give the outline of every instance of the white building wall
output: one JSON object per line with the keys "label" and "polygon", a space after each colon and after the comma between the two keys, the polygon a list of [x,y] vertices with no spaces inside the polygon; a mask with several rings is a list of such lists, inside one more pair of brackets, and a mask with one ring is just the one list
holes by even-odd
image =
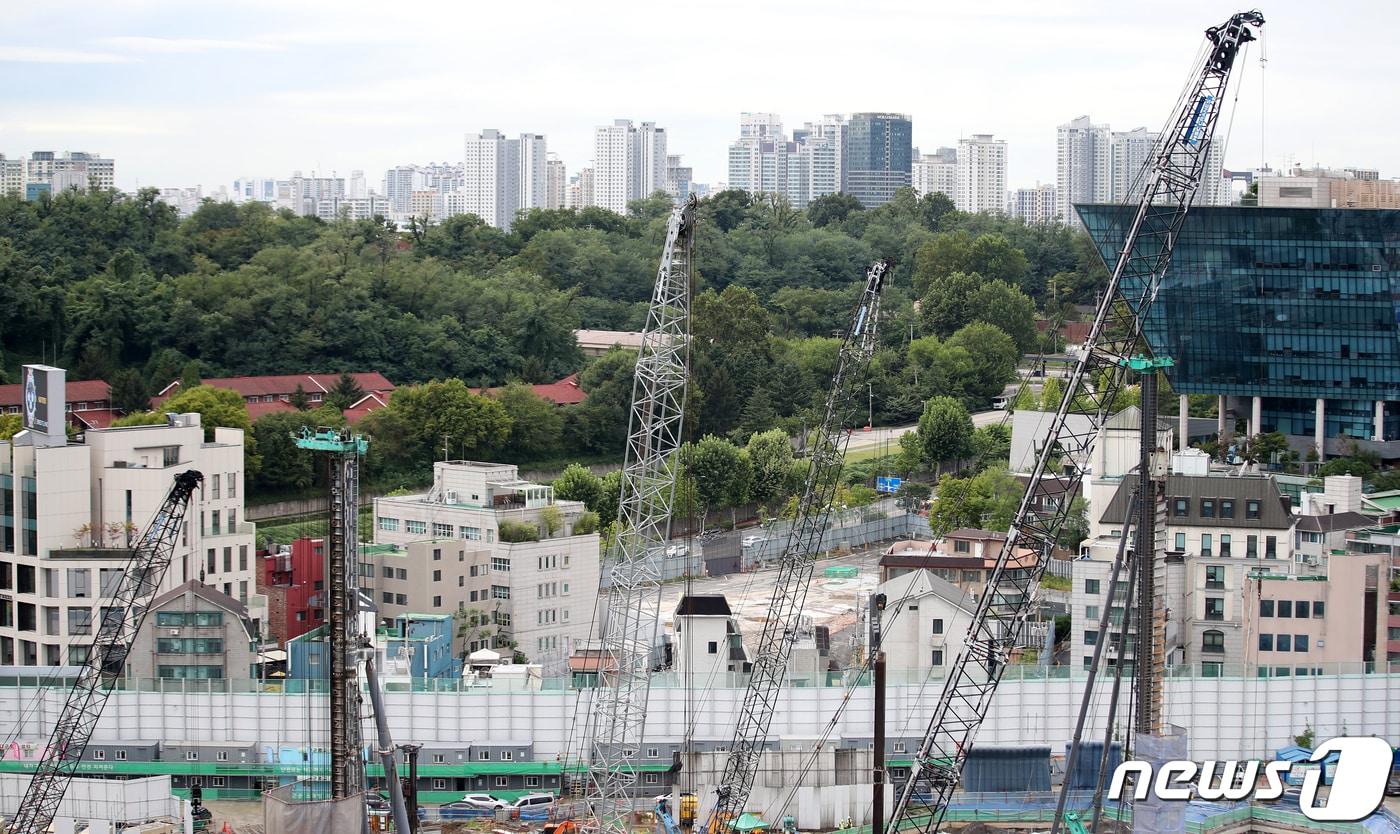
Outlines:
{"label": "white building wall", "polygon": [[486,223],[508,232],[520,205],[520,141],[506,138],[499,131],[487,129],[476,135],[468,135],[465,141],[465,159],[462,190],[465,212],[478,215]]}
{"label": "white building wall", "polygon": [[1061,198],[1061,218],[1072,225],[1080,225],[1072,206],[1081,203],[1103,203],[1109,200],[1112,192],[1110,132],[1107,125],[1094,125],[1088,116],[1082,116],[1057,128],[1057,169],[1056,186]]}
{"label": "white building wall", "polygon": [[[1168,678],[1163,697],[1166,719],[1188,730],[1192,760],[1267,758],[1309,726],[1320,740],[1346,733],[1400,739],[1400,674],[1330,674],[1300,678]],[[327,705],[325,696],[214,692],[192,697],[178,692],[114,691],[97,726],[93,740],[102,744],[133,738],[192,741],[305,745],[309,727],[322,739]],[[576,709],[589,709],[591,691],[488,691],[457,693],[386,691],[386,715],[394,737],[460,744],[532,739],[537,760],[563,753]],[[1059,750],[1071,736],[1085,683],[1084,676],[1018,679],[1015,668],[1004,677],[976,739],[977,744],[1048,745]],[[649,691],[646,737],[679,737],[689,718],[695,721],[694,738],[729,740],[745,689],[716,688],[701,700],[679,687],[655,685]],[[771,723],[772,738],[810,738],[833,717],[846,692],[840,686],[785,689]],[[50,688],[37,698],[33,687],[0,688],[0,718],[20,740],[46,740],[68,692]],[[890,686],[886,700],[890,727],[925,727],[937,702],[923,685]],[[851,693],[849,706],[835,722],[831,736],[870,737],[873,690],[862,686]],[[1093,737],[1102,737],[1108,699],[1094,700],[1085,729]]]}
{"label": "white building wall", "polygon": [[534,208],[546,209],[548,200],[548,169],[546,136],[538,134],[522,133],[519,139],[519,149],[520,165],[518,206],[523,210]]}
{"label": "white building wall", "polygon": [[1110,167],[1111,185],[1109,198],[1114,204],[1139,199],[1132,189],[1142,171],[1151,159],[1159,134],[1141,126],[1130,131],[1112,133],[1110,139]]}

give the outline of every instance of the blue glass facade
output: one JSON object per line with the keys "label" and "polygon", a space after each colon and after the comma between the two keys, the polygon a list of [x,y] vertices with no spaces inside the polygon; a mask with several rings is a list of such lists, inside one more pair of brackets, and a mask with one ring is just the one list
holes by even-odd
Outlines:
{"label": "blue glass facade", "polygon": [[[1179,392],[1262,398],[1262,430],[1312,436],[1316,399],[1325,399],[1325,435],[1372,439],[1376,402],[1400,399],[1400,211],[1385,210],[1200,207],[1189,212],[1157,300],[1145,326],[1154,354],[1172,357],[1171,385]],[[1122,239],[1123,207],[1107,205],[1075,206],[1104,260],[1111,269]],[[1400,438],[1400,414],[1385,416],[1385,439]],[[1142,288],[1124,287],[1130,296]]]}
{"label": "blue glass facade", "polygon": [[842,171],[843,181],[842,190],[856,197],[867,209],[888,203],[898,188],[911,186],[912,180],[912,122],[904,115],[892,114],[856,113],[844,127]]}

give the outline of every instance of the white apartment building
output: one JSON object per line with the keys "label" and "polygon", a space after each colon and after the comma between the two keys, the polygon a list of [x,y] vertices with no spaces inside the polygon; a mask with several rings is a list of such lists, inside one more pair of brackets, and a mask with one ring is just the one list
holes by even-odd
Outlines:
{"label": "white apartment building", "polygon": [[958,210],[971,213],[980,212],[998,213],[1003,211],[1007,186],[1008,151],[1006,140],[997,140],[990,134],[977,134],[959,141],[957,153],[957,194],[954,201]]}
{"label": "white apartment building", "polygon": [[1022,219],[1029,223],[1047,223],[1062,220],[1059,193],[1055,185],[1049,184],[1038,184],[1034,187],[1016,189],[1010,192],[1006,210],[1009,215]]}
{"label": "white apartment building", "polygon": [[310,177],[303,177],[300,171],[294,171],[290,181],[290,187],[293,211],[302,216],[318,215],[322,202],[327,201],[335,202],[346,198],[345,179],[336,177],[319,177],[314,175]]}
{"label": "white apartment building", "polygon": [[522,133],[519,138],[520,154],[520,169],[519,182],[520,190],[519,209],[546,208],[548,183],[547,163],[548,155],[545,136],[540,134]]}
{"label": "white apartment building", "polygon": [[103,190],[115,188],[114,159],[103,158],[99,154],[73,151],[57,154],[51,151],[34,151],[26,162],[25,183],[42,183],[50,185],[52,193],[56,194],[69,188]]}
{"label": "white apartment building", "polygon": [[465,141],[464,177],[462,190],[465,212],[478,215],[485,223],[508,232],[520,207],[521,144],[519,140],[509,139],[496,129],[487,129],[478,134],[468,135]]}
{"label": "white apartment building", "polygon": [[744,190],[753,194],[787,194],[787,175],[789,143],[781,138],[767,138],[756,136],[739,139],[730,145],[728,157],[728,179],[731,187]]}
{"label": "white apartment building", "polygon": [[565,166],[562,160],[555,153],[547,153],[545,167],[545,178],[544,209],[563,209],[566,205],[567,176]]}
{"label": "white apartment building", "polygon": [[[427,493],[374,499],[375,545],[362,553],[364,586],[372,594],[382,619],[405,613],[451,613],[459,609],[488,611],[497,628],[534,662],[562,662],[576,642],[588,638],[600,576],[599,534],[573,532],[585,510],[581,502],[555,500],[550,486],[521,481],[515,465],[462,461],[435,462],[433,487]],[[524,527],[536,538],[519,539]]]}
{"label": "white apartment building", "polygon": [[943,193],[951,199],[957,199],[957,152],[956,148],[940,147],[932,154],[918,155],[912,165],[912,186],[919,197],[933,193]]}
{"label": "white apartment building", "polygon": [[388,217],[391,209],[389,200],[375,194],[364,198],[338,197],[322,198],[316,202],[315,214],[319,219],[329,222],[340,220],[358,221],[372,219],[377,216]]}
{"label": "white apartment building", "polygon": [[157,199],[176,208],[179,216],[186,219],[197,210],[205,197],[201,187],[169,188],[161,188]]}
{"label": "white apartment building", "polygon": [[0,196],[13,195],[23,196],[25,181],[25,159],[7,159],[4,154],[0,154]]}
{"label": "white apartment building", "polygon": [[[0,665],[55,665],[80,661],[98,614],[93,606],[112,593],[130,556],[130,542],[144,529],[165,499],[176,474],[192,469],[204,473],[203,486],[189,506],[186,527],[159,590],[164,591],[197,578],[251,607],[255,621],[265,618],[266,600],[254,593],[254,525],[243,520],[243,431],[217,427],[208,443],[198,414],[174,415],[168,424],[86,431],[82,443],[67,440],[61,416],[49,421],[46,414],[64,414],[64,370],[45,366],[24,366],[26,386],[33,373],[37,390],[35,415],[24,414],[25,429],[0,445],[0,636]],[[63,648],[71,643],[80,654],[65,658]]]}
{"label": "white apartment building", "polygon": [[794,138],[807,155],[807,191],[805,204],[819,197],[844,191],[843,164],[845,117],[840,114],[827,114],[817,121],[805,123],[801,131],[794,131]]}
{"label": "white apartment building", "polygon": [[740,139],[763,138],[781,140],[785,137],[781,117],[776,113],[744,112],[740,115]]}
{"label": "white apartment building", "polygon": [[1057,127],[1057,164],[1056,187],[1061,199],[1061,219],[1072,225],[1080,225],[1072,206],[1081,203],[1106,203],[1112,196],[1110,131],[1108,125],[1094,125],[1086,114]]}
{"label": "white apartment building", "polygon": [[666,193],[679,203],[685,200],[692,190],[693,168],[683,164],[682,155],[667,155],[667,170]]}
{"label": "white apartment building", "polygon": [[586,167],[579,170],[578,174],[570,180],[565,192],[565,208],[579,209],[594,205],[594,179],[592,167]]}
{"label": "white apartment building", "polygon": [[646,197],[658,190],[665,191],[666,179],[667,141],[665,129],[657,127],[652,121],[634,125],[631,120],[619,119],[613,125],[598,127],[595,132],[595,156],[592,171],[592,200],[584,205],[593,205],[626,215],[628,202]]}
{"label": "white apartment building", "polygon": [[1140,196],[1133,190],[1142,171],[1150,162],[1160,134],[1141,126],[1130,131],[1113,131],[1110,136],[1110,172],[1111,184],[1109,198],[1113,203],[1122,203]]}

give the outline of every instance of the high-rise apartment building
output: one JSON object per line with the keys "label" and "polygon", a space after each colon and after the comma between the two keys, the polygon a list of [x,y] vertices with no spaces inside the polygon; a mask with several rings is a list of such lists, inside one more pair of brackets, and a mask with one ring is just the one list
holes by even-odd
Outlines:
{"label": "high-rise apartment building", "polygon": [[396,213],[408,213],[411,197],[414,191],[420,190],[426,185],[426,178],[417,165],[401,165],[386,171],[384,182],[384,195],[389,201],[392,211]]}
{"label": "high-rise apartment building", "polygon": [[26,162],[25,184],[46,184],[53,194],[73,188],[80,190],[105,190],[115,188],[114,160],[92,153],[74,151],[57,154],[51,151],[34,151]]}
{"label": "high-rise apartment building", "polygon": [[682,157],[678,155],[668,155],[667,160],[667,178],[666,191],[677,202],[683,202],[692,191],[693,168],[682,164]]}
{"label": "high-rise apartment building", "polygon": [[564,162],[555,153],[548,153],[546,157],[545,188],[545,196],[544,209],[563,209],[566,205],[567,177]]}
{"label": "high-rise apartment building", "polygon": [[957,194],[954,200],[957,210],[971,213],[982,212],[998,213],[1004,210],[1007,180],[1008,150],[1006,140],[997,140],[990,134],[975,134],[959,141],[957,153]]}
{"label": "high-rise apartment building", "polygon": [[806,180],[806,192],[801,200],[794,200],[794,204],[805,206],[810,200],[842,191],[844,135],[846,121],[844,116],[839,114],[826,114],[818,121],[804,123],[802,130],[794,130],[794,140],[798,147],[798,155],[804,171]]}
{"label": "high-rise apartment building", "polygon": [[1056,186],[1051,184],[1038,184],[1032,188],[1019,188],[1010,192],[1006,210],[1008,215],[1019,218],[1028,223],[1045,223],[1062,220],[1060,203]]}
{"label": "high-rise apartment building", "polygon": [[566,207],[578,209],[594,205],[594,179],[592,167],[586,167],[581,169],[575,177],[571,179],[566,189]]}
{"label": "high-rise apartment building", "polygon": [[646,197],[658,190],[666,190],[666,131],[649,121],[634,125],[631,120],[619,119],[609,126],[598,127],[595,132],[595,156],[592,174],[592,204],[625,215],[628,202]]}
{"label": "high-rise apartment building", "polygon": [[754,194],[787,194],[787,159],[789,144],[781,136],[774,138],[752,136],[739,139],[730,145],[728,157],[728,179],[730,187],[747,191]]}
{"label": "high-rise apartment building", "polygon": [[478,215],[485,223],[508,232],[517,212],[521,207],[521,140],[510,139],[495,129],[488,129],[466,138],[463,189],[465,212]]}
{"label": "high-rise apartment building", "polygon": [[[1160,134],[1141,126],[1130,131],[1113,131],[1110,137],[1110,174],[1111,180],[1108,201],[1119,203],[1140,199],[1134,187],[1138,183],[1140,174],[1149,163]],[[1066,212],[1074,214],[1072,207],[1066,206]]]}
{"label": "high-rise apartment building", "polygon": [[546,208],[547,190],[547,152],[545,135],[525,133],[519,137],[520,157],[520,190],[519,209]]}
{"label": "high-rise apartment building", "polygon": [[310,177],[303,177],[300,171],[294,171],[290,180],[291,207],[294,212],[302,216],[315,216],[320,212],[322,203],[326,201],[336,204],[346,198],[345,179],[336,177],[319,177],[314,175]]}
{"label": "high-rise apartment building", "polygon": [[858,113],[851,116],[845,127],[843,141],[843,191],[854,196],[868,209],[890,201],[898,188],[911,186],[912,156],[912,122],[908,116],[888,113]]}
{"label": "high-rise apartment building", "polygon": [[1081,203],[1103,203],[1109,201],[1112,195],[1110,132],[1108,125],[1093,124],[1087,114],[1057,127],[1057,165],[1056,186],[1062,202],[1062,220],[1079,225],[1078,217],[1067,207]]}
{"label": "high-rise apartment building", "polygon": [[162,425],[87,430],[79,443],[65,437],[65,371],[45,366],[24,366],[22,385],[38,393],[22,416],[24,430],[0,444],[0,632],[0,665],[53,665],[81,663],[100,615],[99,601],[111,595],[130,559],[130,547],[165,499],[176,474],[192,469],[204,473],[203,487],[195,493],[160,592],[197,578],[261,612],[267,606],[255,591],[254,525],[244,520],[244,433],[238,429],[216,428],[208,442],[198,414],[175,415]]}
{"label": "high-rise apartment building", "polygon": [[0,154],[0,196],[16,195],[23,196],[25,181],[25,161],[21,159],[7,159],[4,154]]}
{"label": "high-rise apartment building", "polygon": [[743,112],[740,116],[740,139],[772,139],[779,140],[785,137],[781,118],[778,114],[770,113]]}
{"label": "high-rise apartment building", "polygon": [[933,193],[941,193],[952,199],[956,199],[957,189],[957,149],[948,147],[939,147],[934,154],[920,154],[912,166],[912,185],[915,191],[920,197]]}

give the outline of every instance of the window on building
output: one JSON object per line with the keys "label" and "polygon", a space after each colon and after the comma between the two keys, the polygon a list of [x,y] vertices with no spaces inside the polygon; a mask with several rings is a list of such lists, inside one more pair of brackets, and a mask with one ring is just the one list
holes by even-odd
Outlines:
{"label": "window on building", "polygon": [[1178,497],[1173,500],[1173,514],[1177,517],[1187,517],[1189,514],[1189,500],[1184,497]]}
{"label": "window on building", "polygon": [[448,789],[448,780],[444,778],[432,778],[432,789],[436,791],[442,791]]}
{"label": "window on building", "polygon": [[244,571],[248,570],[248,545],[239,545],[239,570]]}
{"label": "window on building", "polygon": [[1224,653],[1225,649],[1225,643],[1224,632],[1217,630],[1206,630],[1202,636],[1202,653]]}
{"label": "window on building", "polygon": [[123,761],[127,759],[127,751],[123,749],[119,749],[114,751],[114,759],[119,761]]}
{"label": "window on building", "polygon": [[1205,620],[1224,621],[1224,599],[1219,597],[1207,597],[1205,601]]}
{"label": "window on building", "polygon": [[387,532],[397,532],[400,526],[399,519],[382,516],[378,518],[378,529]]}
{"label": "window on building", "polygon": [[404,594],[395,594],[395,604],[400,605],[407,605],[407,596]]}
{"label": "window on building", "polygon": [[504,776],[496,776],[494,782],[496,788],[505,788],[509,786],[508,777]]}
{"label": "window on building", "polygon": [[1275,638],[1275,646],[1277,651],[1284,652],[1291,651],[1291,645],[1292,639],[1290,634],[1277,634]]}
{"label": "window on building", "polygon": [[1246,558],[1258,558],[1258,535],[1248,535],[1246,542]]}
{"label": "window on building", "polygon": [[432,573],[432,580],[435,582],[440,582],[442,578],[442,574],[441,570],[434,570]]}
{"label": "window on building", "polygon": [[94,760],[104,760],[106,757],[106,751],[99,749],[94,751],[93,756]]}
{"label": "window on building", "polygon": [[1220,504],[1220,518],[1234,518],[1234,501],[1231,499],[1221,499]]}
{"label": "window on building", "polygon": [[413,520],[405,520],[405,529],[408,534],[426,534],[427,530],[427,521]]}
{"label": "window on building", "polygon": [[1220,557],[1228,558],[1232,556],[1232,551],[1231,547],[1232,543],[1232,539],[1230,534],[1222,534],[1220,537]]}
{"label": "window on building", "polygon": [[536,788],[540,787],[540,777],[536,776],[525,776],[525,788]]}
{"label": "window on building", "polygon": [[492,585],[491,589],[492,599],[511,599],[510,588],[507,586]]}
{"label": "window on building", "polygon": [[454,525],[446,523],[433,522],[433,535],[437,538],[452,538],[454,530]]}
{"label": "window on building", "polygon": [[1220,678],[1223,674],[1223,662],[1213,661],[1201,662],[1202,677],[1209,678]]}
{"label": "window on building", "polygon": [[940,618],[932,619],[931,628],[931,634],[940,635],[944,633],[944,621]]}
{"label": "window on building", "polygon": [[1308,618],[1310,615],[1310,602],[1305,600],[1300,600],[1295,603],[1295,618]]}
{"label": "window on building", "polygon": [[1277,603],[1277,616],[1281,618],[1288,618],[1292,617],[1293,603],[1291,600],[1279,600]]}
{"label": "window on building", "polygon": [[1089,646],[1093,646],[1097,644],[1097,641],[1099,632],[1096,630],[1086,630],[1084,633],[1084,645]]}
{"label": "window on building", "polygon": [[491,570],[497,572],[510,572],[511,564],[509,557],[492,557],[491,562]]}
{"label": "window on building", "polygon": [[481,540],[481,532],[480,528],[468,526],[460,526],[458,532],[460,538],[466,540]]}
{"label": "window on building", "polygon": [[1273,634],[1261,633],[1259,636],[1259,650],[1264,651],[1273,651]]}
{"label": "window on building", "polygon": [[91,610],[87,608],[68,608],[68,633],[71,635],[85,635],[91,633]]}
{"label": "window on building", "polygon": [[215,536],[221,535],[221,514],[219,510],[213,510],[210,515],[210,535]]}
{"label": "window on building", "polygon": [[237,496],[238,473],[228,473],[227,480],[227,493],[229,498],[236,498]]}
{"label": "window on building", "polygon": [[1094,605],[1089,606],[1085,606],[1085,619],[1089,622],[1097,622],[1100,617],[1100,606]]}
{"label": "window on building", "polygon": [[407,570],[404,568],[395,568],[395,578],[399,580],[407,580]]}
{"label": "window on building", "polygon": [[199,759],[199,755],[198,751],[194,750],[186,750],[184,758],[188,761],[196,761]]}
{"label": "window on building", "polygon": [[501,752],[500,759],[503,761],[513,761],[513,751],[508,750],[504,750]]}
{"label": "window on building", "polygon": [[955,552],[960,553],[969,553],[971,549],[970,542],[963,540],[955,540]]}
{"label": "window on building", "polygon": [[1296,652],[1307,652],[1309,648],[1309,636],[1305,634],[1298,634],[1293,636],[1294,650]]}
{"label": "window on building", "polygon": [[489,761],[491,758],[489,750],[480,750],[478,754],[478,760],[483,761]]}
{"label": "window on building", "polygon": [[1178,552],[1184,552],[1186,547],[1186,534],[1183,532],[1177,532],[1174,536],[1174,550]]}
{"label": "window on building", "polygon": [[223,568],[225,573],[230,573],[233,569],[233,550],[232,546],[227,546],[223,548]]}
{"label": "window on building", "polygon": [[708,654],[718,654],[718,641],[708,641],[707,648]]}
{"label": "window on building", "polygon": [[[71,569],[67,570],[68,596],[79,598],[87,598],[91,594],[89,569]],[[8,587],[7,581],[2,587]]]}
{"label": "window on building", "polygon": [[1265,558],[1270,559],[1277,559],[1276,536],[1267,536],[1265,540],[1266,544],[1265,551]]}
{"label": "window on building", "polygon": [[1261,599],[1259,603],[1259,616],[1262,618],[1270,618],[1274,616],[1275,602],[1270,599]]}
{"label": "window on building", "polygon": [[211,476],[211,499],[219,499],[221,496],[220,484],[221,486],[221,478],[220,474],[216,473]]}
{"label": "window on building", "polygon": [[384,591],[381,597],[382,602],[388,604],[392,604],[393,602],[394,596],[392,592]]}
{"label": "window on building", "polygon": [[1096,579],[1085,579],[1084,584],[1084,593],[1090,595],[1098,595],[1101,593],[1100,588],[1100,580]]}
{"label": "window on building", "polygon": [[439,594],[439,596],[432,596],[432,606],[439,609],[442,605],[442,598]]}
{"label": "window on building", "polygon": [[216,761],[228,761],[228,751],[221,750],[216,752]]}
{"label": "window on building", "polygon": [[1211,557],[1213,554],[1213,549],[1212,534],[1206,533],[1201,535],[1200,540],[1200,555],[1204,557]]}
{"label": "window on building", "polygon": [[434,548],[432,552],[432,557],[433,561],[440,561],[442,557],[442,552],[441,548]]}
{"label": "window on building", "polygon": [[208,548],[207,553],[207,574],[213,574],[217,572],[216,559],[216,548]]}
{"label": "window on building", "polygon": [[1258,519],[1260,515],[1260,501],[1251,499],[1246,501],[1246,519]]}
{"label": "window on building", "polygon": [[1218,590],[1225,588],[1225,570],[1224,566],[1207,566],[1205,576],[1205,588],[1213,590]]}
{"label": "window on building", "polygon": [[[114,597],[124,572],[123,569],[109,569],[103,568],[99,570],[100,593],[102,597]],[[23,586],[19,590],[23,592]],[[33,588],[28,589],[32,592]]]}
{"label": "window on building", "polygon": [[651,772],[644,774],[644,783],[650,785],[654,785],[658,784],[658,774]]}
{"label": "window on building", "polygon": [[943,665],[944,661],[944,651],[941,649],[933,649],[931,655],[931,665],[938,667]]}
{"label": "window on building", "polygon": [[1204,518],[1214,518],[1216,514],[1215,507],[1215,499],[1209,498],[1202,498],[1200,501],[1200,515]]}
{"label": "window on building", "polygon": [[1315,601],[1312,606],[1313,610],[1313,618],[1324,618],[1324,601]]}

